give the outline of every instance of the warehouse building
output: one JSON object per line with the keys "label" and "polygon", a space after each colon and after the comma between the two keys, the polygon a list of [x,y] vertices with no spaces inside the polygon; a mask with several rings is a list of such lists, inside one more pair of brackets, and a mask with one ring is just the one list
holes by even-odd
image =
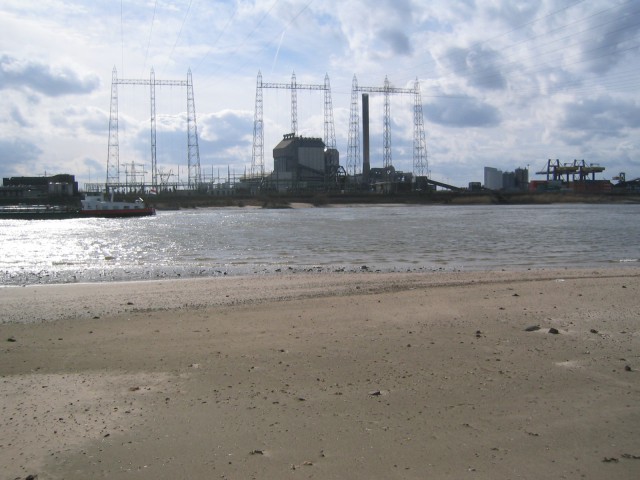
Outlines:
{"label": "warehouse building", "polygon": [[339,164],[339,152],[334,149],[326,149],[323,139],[297,136],[293,133],[284,135],[282,141],[273,149],[274,169],[268,180],[269,188],[280,192],[300,190],[321,190],[334,186],[339,179],[342,170]]}

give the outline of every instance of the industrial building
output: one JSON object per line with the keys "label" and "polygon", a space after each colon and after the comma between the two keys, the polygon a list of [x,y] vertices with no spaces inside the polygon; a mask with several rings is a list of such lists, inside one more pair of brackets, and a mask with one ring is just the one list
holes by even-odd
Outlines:
{"label": "industrial building", "polygon": [[64,174],[57,174],[59,175],[36,177],[17,177],[3,178],[3,183],[0,189],[0,203],[9,203],[22,202],[26,203],[45,202],[50,199],[73,199],[79,196],[79,190],[77,182],[74,175]]}
{"label": "industrial building", "polygon": [[512,172],[505,172],[493,167],[484,167],[484,187],[491,190],[516,192],[517,191],[525,191],[529,188],[528,170],[523,168],[518,168]]}
{"label": "industrial building", "polygon": [[530,190],[536,192],[565,190],[583,193],[591,193],[610,192],[613,186],[609,180],[596,180],[595,175],[604,171],[606,168],[596,164],[587,165],[584,160],[579,161],[575,160],[569,163],[561,163],[559,159],[554,160],[549,159],[544,169],[535,173],[538,175],[545,175],[547,180],[540,180],[532,181],[530,185]]}
{"label": "industrial building", "polygon": [[304,190],[323,190],[329,187],[339,184],[344,177],[344,171],[339,164],[339,152],[335,149],[326,148],[322,138],[317,138],[297,136],[293,133],[284,134],[283,138],[273,150],[274,168],[273,172],[267,177],[266,182],[269,189],[281,192]]}

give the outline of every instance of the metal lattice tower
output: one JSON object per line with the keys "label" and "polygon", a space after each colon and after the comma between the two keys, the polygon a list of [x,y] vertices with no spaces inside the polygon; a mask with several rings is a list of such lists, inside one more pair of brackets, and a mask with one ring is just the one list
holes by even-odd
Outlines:
{"label": "metal lattice tower", "polygon": [[392,166],[390,126],[391,127],[389,95],[394,94],[410,94],[414,96],[414,144],[413,161],[414,175],[421,176],[427,173],[426,154],[426,146],[421,98],[419,84],[416,79],[413,89],[391,87],[387,77],[385,77],[384,87],[364,87],[358,86],[356,76],[354,75],[352,86],[349,137],[347,168],[347,173],[355,175],[357,168],[363,163],[360,154],[360,139],[358,93],[384,93],[384,116],[383,123],[384,127],[383,160],[385,168]]}
{"label": "metal lattice tower", "polygon": [[359,173],[358,168],[362,163],[360,157],[360,142],[359,111],[359,90],[356,76],[354,74],[352,84],[350,114],[348,143],[347,160],[347,168],[346,166],[347,175],[351,175],[354,177]]}
{"label": "metal lattice tower", "polygon": [[330,82],[328,74],[325,74],[324,87],[325,85],[324,94],[324,142],[326,147],[330,149],[335,149],[336,147],[335,129],[333,112],[331,92]]}
{"label": "metal lattice tower", "polygon": [[187,115],[188,137],[188,188],[198,188],[201,182],[201,171],[199,151],[197,127],[195,109],[193,86],[191,69],[189,69],[187,75]]}
{"label": "metal lattice tower", "polygon": [[385,77],[384,84],[384,106],[383,129],[383,164],[384,168],[392,167],[391,148],[391,128],[390,124],[391,120],[390,113],[390,84],[387,76]]}
{"label": "metal lattice tower", "polygon": [[112,71],[111,97],[110,106],[109,135],[108,148],[107,173],[106,184],[119,184],[119,173],[120,169],[119,160],[118,120],[118,88],[117,73],[115,65]]}
{"label": "metal lattice tower", "polygon": [[320,90],[325,92],[324,114],[325,118],[325,131],[324,142],[326,146],[335,148],[335,129],[333,121],[333,112],[328,74],[326,75],[324,84],[299,84],[296,80],[295,73],[293,73],[291,83],[266,83],[262,81],[262,75],[259,70],[257,79],[255,111],[254,112],[254,124],[252,158],[251,175],[264,175],[264,132],[263,109],[263,88],[278,89],[287,89],[291,90],[291,123],[292,133],[297,134],[297,90],[301,89],[306,90]]}
{"label": "metal lattice tower", "polygon": [[189,69],[186,81],[178,80],[156,80],[154,70],[151,68],[150,79],[118,79],[115,66],[112,72],[111,106],[110,110],[109,135],[106,188],[114,188],[121,187],[118,130],[118,85],[137,85],[150,86],[151,159],[152,167],[152,185],[156,186],[158,182],[157,178],[158,174],[156,159],[156,124],[155,89],[156,85],[165,86],[178,86],[187,88],[187,110],[188,150],[187,155],[188,159],[188,187],[197,188],[201,181],[200,163],[192,77]]}
{"label": "metal lattice tower", "polygon": [[253,145],[252,154],[252,161],[250,173],[252,177],[257,175],[262,176],[264,175],[264,144],[263,111],[263,85],[261,72],[259,70],[257,78],[256,95],[254,117]]}
{"label": "metal lattice tower", "polygon": [[293,72],[291,82],[291,132],[297,136],[298,132],[297,109],[297,84],[296,79],[295,72]]}
{"label": "metal lattice tower", "polygon": [[156,147],[157,143],[156,132],[156,121],[155,90],[155,73],[153,68],[151,68],[150,75],[150,91],[151,105],[150,109],[151,119],[151,156],[152,178],[152,185],[157,191],[157,164]]}
{"label": "metal lattice tower", "polygon": [[425,131],[424,127],[423,112],[420,87],[417,77],[414,84],[414,133],[413,144],[414,148],[413,159],[413,172],[415,176],[424,177],[429,175],[428,166],[428,159],[427,155]]}

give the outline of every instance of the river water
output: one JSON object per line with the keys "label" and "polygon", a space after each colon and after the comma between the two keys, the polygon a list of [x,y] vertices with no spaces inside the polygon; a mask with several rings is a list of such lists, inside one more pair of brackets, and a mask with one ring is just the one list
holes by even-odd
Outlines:
{"label": "river water", "polygon": [[495,206],[356,206],[272,210],[253,208],[229,208],[160,212],[156,216],[136,219],[81,219],[32,221],[0,220],[0,278],[3,285],[108,281],[249,274],[260,275],[282,272],[387,271],[457,271],[562,267],[581,267],[640,266],[640,205],[627,204],[607,205],[563,205]]}

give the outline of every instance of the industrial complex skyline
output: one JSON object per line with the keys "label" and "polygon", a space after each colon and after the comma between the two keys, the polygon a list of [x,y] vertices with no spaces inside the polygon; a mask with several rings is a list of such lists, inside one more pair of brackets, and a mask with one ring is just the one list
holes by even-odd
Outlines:
{"label": "industrial complex skyline", "polygon": [[[202,170],[242,173],[251,167],[257,74],[260,70],[265,82],[289,82],[294,71],[300,84],[321,84],[327,74],[331,79],[336,144],[342,166],[347,162],[352,79],[355,74],[361,85],[381,86],[387,77],[393,87],[409,89],[420,81],[430,176],[436,180],[462,186],[482,179],[484,165],[504,170],[530,167],[531,176],[551,158],[569,162],[580,159],[605,166],[604,179],[625,171],[628,178],[640,177],[640,92],[636,86],[640,70],[640,4],[627,0],[607,1],[545,0],[518,5],[508,0],[484,1],[385,1],[381,2],[320,0],[208,1],[199,0],[131,2],[60,0],[27,1],[7,0],[0,7],[0,28],[3,32],[0,59],[0,174],[4,176],[73,173],[81,183],[106,180],[112,70],[115,66],[121,78],[148,78],[152,67],[158,80],[186,80],[189,69],[192,73]],[[157,168],[187,179],[187,106],[184,90],[169,85],[157,87]],[[141,164],[150,169],[149,87],[131,85],[119,90],[120,161]],[[264,131],[265,169],[273,169],[272,150],[292,128],[289,91],[264,90]],[[412,172],[413,98],[393,97],[391,108],[391,145],[395,169]],[[297,93],[299,134],[310,137],[323,137],[323,95],[310,91]],[[371,163],[377,167],[383,164],[383,95],[371,95]]]}

